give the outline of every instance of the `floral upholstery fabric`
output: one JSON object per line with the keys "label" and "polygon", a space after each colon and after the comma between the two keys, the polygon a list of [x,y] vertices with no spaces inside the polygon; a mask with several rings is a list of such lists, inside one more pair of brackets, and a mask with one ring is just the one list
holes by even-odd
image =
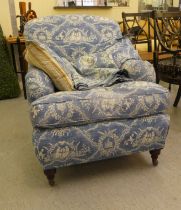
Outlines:
{"label": "floral upholstery fabric", "polygon": [[109,120],[115,120],[147,116],[165,112],[167,108],[168,104],[168,91],[156,84],[147,82],[126,82],[128,83],[123,83],[112,86],[113,87],[91,89],[87,91],[75,91],[71,92],[67,91],[60,92],[43,97],[31,104],[31,119],[34,127],[48,128],[63,127],[75,125],[79,125]]}
{"label": "floral upholstery fabric", "polygon": [[152,64],[146,61],[142,62],[138,62],[137,60],[127,60],[122,66],[122,68],[127,70],[129,73],[130,78],[134,79],[132,80],[147,81],[152,82],[156,82],[156,78],[155,71]]}
{"label": "floral upholstery fabric", "polygon": [[[33,42],[50,49],[54,58],[64,66],[67,72],[72,78],[75,84],[82,82],[89,84],[90,90],[80,91],[57,91],[51,80],[45,73],[34,67],[30,66],[30,70],[26,76],[26,84],[28,99],[31,104],[31,117],[33,128],[33,143],[35,150],[37,156],[44,169],[48,169],[77,164],[126,155],[137,152],[159,149],[164,147],[169,125],[169,117],[165,112],[168,106],[168,91],[155,83],[155,75],[153,67],[148,63],[142,61],[128,39],[123,37],[117,24],[113,21],[105,18],[83,15],[63,15],[61,16],[44,17],[37,20],[32,20],[26,24],[25,34],[29,42]],[[110,69],[116,75],[117,70],[127,70],[132,81],[129,81],[107,87],[101,85],[101,77],[105,77],[109,73]],[[73,73],[76,69],[77,73]],[[94,82],[98,79],[98,83]],[[102,87],[95,87],[99,85]]]}
{"label": "floral upholstery fabric", "polygon": [[132,119],[120,120],[90,124],[86,125],[69,127],[61,128],[47,129],[35,128],[33,134],[33,141],[37,157],[44,168],[47,169],[77,164],[106,159],[138,152],[150,150],[163,148],[165,144],[165,139],[167,135],[169,122],[169,117],[166,115],[158,115],[156,116],[152,116],[140,118]]}
{"label": "floral upholstery fabric", "polygon": [[25,36],[27,41],[30,42],[32,41],[50,48],[53,49],[56,54],[61,57],[64,57],[71,62],[77,60],[80,56],[100,51],[102,51],[109,46],[110,46],[118,39],[122,38],[122,34],[119,28],[119,25],[113,21],[106,18],[101,17],[97,16],[79,15],[61,15],[57,16],[49,16],[31,20],[25,26]]}
{"label": "floral upholstery fabric", "polygon": [[[90,89],[101,86],[109,86],[118,82],[123,82],[129,80],[125,77],[132,71],[132,67],[130,70],[130,61],[134,61],[134,63],[137,67],[134,77],[142,71],[146,73],[142,76],[142,80],[147,81],[155,81],[154,69],[146,62],[141,60],[137,52],[127,38],[123,38],[118,24],[113,21],[106,18],[83,15],[63,15],[61,16],[51,16],[33,20],[28,22],[25,27],[25,34],[27,46],[27,59],[29,56],[29,63],[30,61],[39,68],[43,58],[37,63],[37,57],[31,57],[36,53],[30,53],[34,44],[40,46],[42,50],[46,52],[46,54],[50,55],[52,59],[48,59],[58,63],[61,68],[62,66],[67,79],[67,83],[56,79],[55,74],[58,70],[54,69],[48,69],[48,61],[46,61],[41,65],[43,70],[48,73],[49,76],[52,75],[52,79],[59,90]],[[65,87],[69,82],[71,87],[68,89],[59,87]],[[125,76],[125,71],[128,73]],[[130,74],[130,79],[131,77],[133,74]],[[61,74],[60,76],[57,78],[61,78]]]}
{"label": "floral upholstery fabric", "polygon": [[52,82],[48,76],[41,70],[34,67],[30,65],[28,69],[29,69],[29,71],[26,76],[26,91],[28,100],[30,103],[41,97],[55,92],[55,88]]}

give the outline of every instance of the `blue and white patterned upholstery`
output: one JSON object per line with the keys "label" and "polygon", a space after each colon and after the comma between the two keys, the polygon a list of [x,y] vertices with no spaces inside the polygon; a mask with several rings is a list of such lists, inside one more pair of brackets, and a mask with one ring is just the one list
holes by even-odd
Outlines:
{"label": "blue and white patterned upholstery", "polygon": [[[98,83],[101,87],[96,87],[94,82],[89,90],[81,91],[57,91],[49,77],[42,71],[30,65],[29,67],[30,71],[26,74],[26,84],[28,99],[31,104],[31,119],[33,127],[33,142],[36,154],[44,169],[48,169],[105,159],[138,152],[163,148],[164,147],[169,125],[169,117],[165,112],[168,106],[168,91],[155,83],[155,74],[153,66],[150,63],[142,61],[129,40],[123,37],[117,24],[113,21],[102,17],[82,15],[64,15],[60,16],[51,16],[33,20],[28,23],[25,28],[25,34],[27,38],[27,42],[34,42],[42,46],[47,50],[56,56],[57,60],[63,60],[66,67],[74,81],[83,80],[90,84],[92,81],[100,80],[111,71],[116,73],[116,69],[125,69],[127,70],[131,80],[109,86],[103,86]],[[73,69],[78,69],[80,76],[73,75]],[[86,74],[90,77],[80,77]]]}
{"label": "blue and white patterned upholstery", "polygon": [[29,65],[28,71],[29,70],[28,74],[26,77],[26,89],[27,97],[30,103],[36,100],[37,99],[42,98],[40,97],[45,96],[55,92],[55,88],[50,78],[41,70],[40,70],[33,66]]}
{"label": "blue and white patterned upholstery", "polygon": [[[148,62],[142,61],[140,57],[128,38],[123,38],[118,24],[113,21],[106,18],[83,15],[64,15],[60,16],[51,16],[29,21],[25,27],[25,35],[27,43],[35,43],[45,50],[58,62],[60,66],[63,66],[67,76],[71,79],[76,90],[80,85],[88,88],[89,89],[106,85],[106,86],[114,84],[117,77],[116,73],[123,69],[127,71],[132,79],[140,79],[136,76],[141,76],[140,80],[149,81],[155,81],[155,75],[153,67]],[[132,68],[129,68],[130,64],[130,61],[134,61],[134,65],[138,68],[133,68],[137,71],[132,72]]]}
{"label": "blue and white patterned upholstery", "polygon": [[29,42],[33,41],[41,45],[51,49],[60,57],[64,57],[72,63],[72,60],[76,61],[77,58],[88,53],[93,53],[102,50],[102,51],[109,46],[112,46],[113,43],[115,43],[115,40],[122,38],[122,34],[120,30],[118,25],[113,21],[106,18],[96,16],[78,15],[64,15],[60,16],[49,16],[38,19],[34,19],[26,24],[24,33],[26,38]]}
{"label": "blue and white patterned upholstery", "polygon": [[107,121],[79,126],[74,126],[62,128],[47,129],[35,128],[33,134],[33,141],[36,154],[40,162],[45,169],[57,168],[59,167],[83,163],[126,155],[137,152],[159,149],[164,147],[167,134],[169,117],[163,114],[153,115],[153,116],[131,119]]}
{"label": "blue and white patterned upholstery", "polygon": [[41,98],[32,103],[31,107],[31,119],[34,127],[45,128],[52,128],[79,125],[90,123],[98,122],[124,119],[131,118],[143,117],[165,112],[167,108],[168,104],[168,91],[156,84],[147,82],[139,82],[128,82],[114,85],[114,86],[102,88],[98,88],[85,91],[73,91],[71,92],[67,91],[59,92],[55,94],[51,94],[47,96]]}

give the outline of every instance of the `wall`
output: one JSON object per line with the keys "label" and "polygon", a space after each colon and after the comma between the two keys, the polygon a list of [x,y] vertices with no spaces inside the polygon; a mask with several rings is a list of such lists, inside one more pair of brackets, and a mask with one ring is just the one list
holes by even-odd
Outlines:
{"label": "wall", "polygon": [[10,20],[9,9],[8,0],[1,0],[0,15],[0,23],[2,27],[4,34],[10,34],[11,32],[11,25]]}
{"label": "wall", "polygon": [[178,7],[179,5],[179,0],[173,0],[173,5],[174,7]]}
{"label": "wall", "polygon": [[[111,9],[63,9],[57,10],[53,9],[54,4],[55,0],[23,0],[27,2],[31,1],[32,5],[32,9],[35,10],[38,16],[39,17],[56,14],[65,14],[69,13],[86,14],[103,16],[108,17],[117,21],[121,21],[121,17],[122,11],[127,12],[138,12],[138,0],[130,0],[130,7],[114,7]],[[7,35],[11,34],[11,29],[9,11],[8,0],[1,0],[0,15],[0,23],[2,26],[5,35]],[[20,0],[13,0],[15,1],[16,9],[16,14],[19,14],[19,5],[18,5]]]}

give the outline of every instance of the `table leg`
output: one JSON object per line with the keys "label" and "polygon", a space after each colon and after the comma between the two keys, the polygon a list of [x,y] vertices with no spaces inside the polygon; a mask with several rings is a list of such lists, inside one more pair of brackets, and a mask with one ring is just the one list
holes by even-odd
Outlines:
{"label": "table leg", "polygon": [[22,50],[22,44],[21,44],[19,39],[17,39],[18,50],[19,56],[20,70],[20,71],[22,78],[22,82],[24,94],[24,98],[27,99],[26,90],[25,81],[26,69],[25,69],[26,67],[24,58]]}
{"label": "table leg", "polygon": [[178,104],[181,96],[181,85],[179,85],[179,87],[175,101],[173,106],[176,107],[177,107]]}

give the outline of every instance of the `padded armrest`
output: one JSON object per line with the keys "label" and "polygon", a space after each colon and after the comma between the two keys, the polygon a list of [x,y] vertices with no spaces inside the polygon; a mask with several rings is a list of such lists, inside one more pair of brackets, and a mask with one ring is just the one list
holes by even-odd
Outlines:
{"label": "padded armrest", "polygon": [[28,69],[28,73],[26,75],[26,79],[25,77],[26,83],[26,89],[28,101],[31,103],[36,100],[43,96],[50,94],[55,92],[55,88],[51,80],[48,76],[47,74],[46,74],[42,71],[35,67],[30,65]]}
{"label": "padded armrest", "polygon": [[130,78],[136,81],[144,81],[151,82],[155,83],[156,81],[156,77],[155,70],[152,64],[147,61],[139,60],[127,60],[122,66],[122,68],[127,70],[129,74]]}

